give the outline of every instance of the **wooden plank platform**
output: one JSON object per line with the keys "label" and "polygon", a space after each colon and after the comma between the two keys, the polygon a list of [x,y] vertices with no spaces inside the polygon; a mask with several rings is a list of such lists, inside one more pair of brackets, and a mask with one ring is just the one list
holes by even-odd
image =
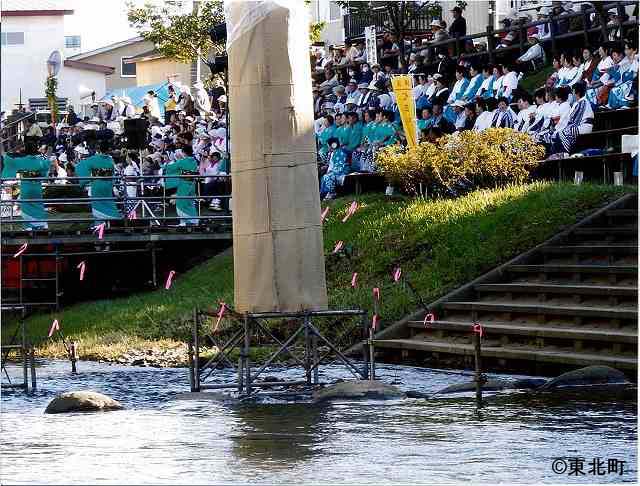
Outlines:
{"label": "wooden plank platform", "polygon": [[621,274],[632,275],[637,274],[638,270],[637,265],[587,265],[537,264],[525,265],[511,265],[506,268],[507,272],[520,273],[589,273],[612,274]]}
{"label": "wooden plank platform", "polygon": [[[620,369],[635,370],[637,366],[637,358],[613,355],[585,353],[566,351],[537,349],[530,347],[519,348],[482,346],[482,356],[492,358],[566,364],[578,366],[587,366],[596,364],[605,365]],[[397,349],[452,354],[474,357],[474,346],[470,344],[426,341],[413,339],[392,339],[390,340],[375,340],[374,343],[377,348]]]}
{"label": "wooden plank platform", "polygon": [[590,254],[603,252],[608,253],[631,255],[638,253],[638,245],[567,245],[565,246],[550,246],[540,249],[541,253],[548,254]]}
{"label": "wooden plank platform", "polygon": [[613,307],[609,308],[605,307],[567,306],[535,304],[500,303],[478,302],[446,302],[441,306],[445,309],[450,310],[477,311],[501,313],[527,313],[539,315],[562,315],[596,317],[604,317],[614,319],[635,319],[637,316],[637,309],[621,309],[617,307]]}
{"label": "wooden plank platform", "polygon": [[485,293],[499,292],[506,293],[538,293],[557,294],[580,295],[620,296],[632,297],[638,293],[637,287],[589,285],[546,284],[530,283],[496,283],[494,284],[481,284],[473,286],[475,291]]}
{"label": "wooden plank platform", "polygon": [[[604,328],[592,328],[584,326],[574,327],[559,327],[552,325],[536,325],[494,322],[483,323],[483,330],[487,335],[500,334],[517,335],[548,338],[561,338],[571,340],[587,340],[617,342],[635,344],[638,340],[638,332]],[[413,321],[408,324],[410,328],[427,333],[431,330],[447,330],[462,333],[469,333],[470,326],[468,322],[450,321],[435,321],[426,327],[422,321]]]}

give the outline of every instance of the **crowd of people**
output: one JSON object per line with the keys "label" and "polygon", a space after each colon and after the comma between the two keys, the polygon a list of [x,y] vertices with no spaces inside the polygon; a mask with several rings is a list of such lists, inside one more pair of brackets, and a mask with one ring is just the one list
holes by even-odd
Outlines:
{"label": "crowd of people", "polygon": [[[528,134],[547,148],[547,154],[571,154],[579,135],[592,131],[595,111],[637,105],[638,90],[638,61],[637,28],[624,32],[611,24],[598,48],[568,49],[552,59],[553,73],[532,94],[521,88],[525,74],[544,65],[547,56],[549,32],[563,33],[572,28],[571,8],[571,4],[554,6],[555,21],[544,22],[550,12],[544,6],[536,14],[543,22],[526,30],[528,39],[526,53],[504,55],[499,63],[491,63],[482,53],[486,48],[465,39],[466,23],[459,6],[452,10],[454,20],[449,27],[443,21],[433,20],[429,42],[404,39],[402,45],[389,33],[378,38],[377,54],[380,63],[368,63],[363,42],[312,54],[314,126],[317,141],[320,197],[332,199],[349,172],[375,172],[375,153],[381,147],[407,142],[391,81],[396,74],[409,74],[414,81],[413,96],[416,107],[416,130],[420,142],[434,142],[444,135],[466,130],[482,131],[492,127],[513,129]],[[230,154],[226,92],[219,80],[208,91],[200,82],[191,87],[169,81],[165,98],[150,90],[138,107],[126,96],[104,98],[93,105],[93,115],[80,118],[71,107],[63,121],[43,128],[32,119],[27,122],[24,153],[4,156],[2,178],[39,174],[53,184],[80,183],[88,193],[113,200],[92,205],[95,221],[137,216],[139,198],[161,192],[176,195],[173,199],[181,224],[197,224],[196,196],[213,210],[230,210],[228,191]],[[496,50],[513,45],[531,16],[516,15],[503,21],[506,29],[497,35]],[[22,204],[23,219],[33,219],[32,227],[46,227],[46,214],[41,206]],[[85,179],[95,174],[113,175],[116,185]],[[455,58],[448,39],[463,39],[463,52]],[[142,133],[135,134],[126,127],[130,119],[143,120]],[[617,13],[607,22],[622,23],[629,19]],[[21,194],[40,195],[36,185]],[[598,17],[586,16],[591,27],[598,22]],[[132,139],[139,139],[132,149]]]}
{"label": "crowd of people", "polygon": [[[140,217],[142,209],[138,202],[144,197],[166,194],[170,196],[157,204],[174,204],[181,225],[199,223],[196,204],[206,204],[212,211],[229,210],[229,139],[227,129],[227,98],[223,88],[206,91],[201,82],[194,85],[194,93],[187,87],[176,83],[168,86],[166,99],[161,100],[155,92],[149,90],[140,107],[135,107],[127,96],[106,98],[95,103],[93,116],[79,117],[71,106],[61,122],[41,127],[34,117],[25,120],[24,143],[18,153],[2,154],[2,176],[5,180],[3,198],[7,199],[21,177],[42,178],[36,181],[24,181],[20,186],[21,199],[42,199],[42,184],[79,184],[91,196],[102,200],[91,202],[95,226],[107,220]],[[42,202],[20,204],[21,217],[31,229],[47,228],[47,213]],[[164,105],[164,115],[160,109],[160,102]],[[14,184],[5,181],[13,178]],[[137,119],[137,124],[128,125]]]}
{"label": "crowd of people", "polygon": [[[638,59],[637,28],[630,30],[624,38],[619,37],[621,30],[613,28],[597,48],[567,49],[552,60],[553,70],[547,80],[533,92],[522,89],[521,82],[527,72],[541,69],[547,57],[543,43],[552,28],[559,34],[570,29],[571,18],[532,26],[528,34],[528,49],[520,56],[506,56],[503,62],[491,65],[486,57],[460,55],[454,60],[450,49],[431,46],[448,38],[465,35],[466,29],[460,9],[456,6],[450,33],[438,20],[433,23],[434,38],[417,51],[407,42],[405,59],[393,35],[384,34],[377,44],[380,63],[370,64],[366,60],[362,43],[334,49],[331,56],[316,55],[313,94],[321,182],[320,187],[321,197],[331,199],[350,172],[375,172],[375,153],[378,148],[406,140],[391,80],[397,74],[409,74],[414,80],[413,96],[416,106],[416,129],[420,141],[434,142],[443,135],[466,130],[482,131],[492,127],[513,129],[530,135],[545,147],[548,156],[571,154],[575,148],[578,135],[588,133],[593,129],[595,111],[628,107],[638,103]],[[507,47],[518,39],[508,37],[509,30],[496,46]],[[569,14],[571,5],[560,5],[554,8],[554,15]],[[518,17],[503,23],[516,25],[531,19]],[[611,22],[621,22],[629,19],[613,12]],[[542,7],[537,17],[545,18],[550,12]],[[597,23],[597,17],[587,17],[592,26]]]}

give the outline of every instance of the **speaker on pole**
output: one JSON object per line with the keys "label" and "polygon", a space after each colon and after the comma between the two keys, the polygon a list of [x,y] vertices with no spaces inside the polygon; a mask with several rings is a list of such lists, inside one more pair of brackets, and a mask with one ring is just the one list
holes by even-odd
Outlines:
{"label": "speaker on pole", "polygon": [[139,150],[144,149],[146,145],[146,140],[148,121],[144,119],[139,119],[126,119],[124,122],[124,131],[127,142],[127,148]]}

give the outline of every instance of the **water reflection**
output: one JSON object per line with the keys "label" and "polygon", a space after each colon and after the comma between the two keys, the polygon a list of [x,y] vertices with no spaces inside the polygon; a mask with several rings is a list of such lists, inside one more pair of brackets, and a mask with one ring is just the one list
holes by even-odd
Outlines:
{"label": "water reflection", "polygon": [[[603,476],[596,479],[603,482],[635,481],[637,412],[635,397],[612,402],[611,397],[535,395],[519,392],[486,394],[481,416],[476,415],[473,394],[424,399],[382,401],[334,402],[325,405],[264,403],[260,404],[236,404],[210,400],[176,400],[177,395],[188,390],[185,369],[130,368],[82,362],[79,375],[70,375],[68,363],[45,363],[39,370],[39,392],[29,397],[18,391],[3,392],[1,402],[0,483],[151,484],[196,484],[260,482],[370,484],[478,482],[493,483],[563,483],[572,478],[555,476],[550,467],[554,457],[576,456],[626,459],[630,471],[623,477]],[[120,412],[47,416],[42,413],[49,400],[59,392],[88,388],[105,393],[121,401],[128,409]],[[469,381],[466,375],[382,364],[378,371],[384,382],[398,381],[403,389],[431,393],[450,385]],[[324,367],[321,373],[326,382],[349,376],[341,367]],[[278,378],[291,378],[291,371],[278,370]]]}
{"label": "water reflection", "polygon": [[310,460],[313,455],[319,451],[318,446],[325,438],[319,425],[326,418],[326,406],[300,403],[286,405],[276,404],[244,404],[233,410],[233,416],[239,419],[236,430],[230,438],[233,443],[232,451],[235,456],[249,465],[260,467],[266,464],[273,469],[290,467],[298,462]]}

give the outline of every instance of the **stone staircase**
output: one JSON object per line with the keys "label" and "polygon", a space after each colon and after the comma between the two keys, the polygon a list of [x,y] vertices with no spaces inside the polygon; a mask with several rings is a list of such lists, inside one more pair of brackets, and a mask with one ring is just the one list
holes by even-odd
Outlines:
{"label": "stone staircase", "polygon": [[637,194],[625,196],[541,245],[440,299],[430,306],[437,320],[425,325],[423,316],[396,324],[376,335],[375,345],[377,354],[386,360],[441,366],[471,366],[473,362],[472,325],[477,322],[483,327],[482,354],[483,368],[519,370],[539,374],[556,374],[560,371],[595,364],[607,365],[630,372],[637,370],[637,251]]}

